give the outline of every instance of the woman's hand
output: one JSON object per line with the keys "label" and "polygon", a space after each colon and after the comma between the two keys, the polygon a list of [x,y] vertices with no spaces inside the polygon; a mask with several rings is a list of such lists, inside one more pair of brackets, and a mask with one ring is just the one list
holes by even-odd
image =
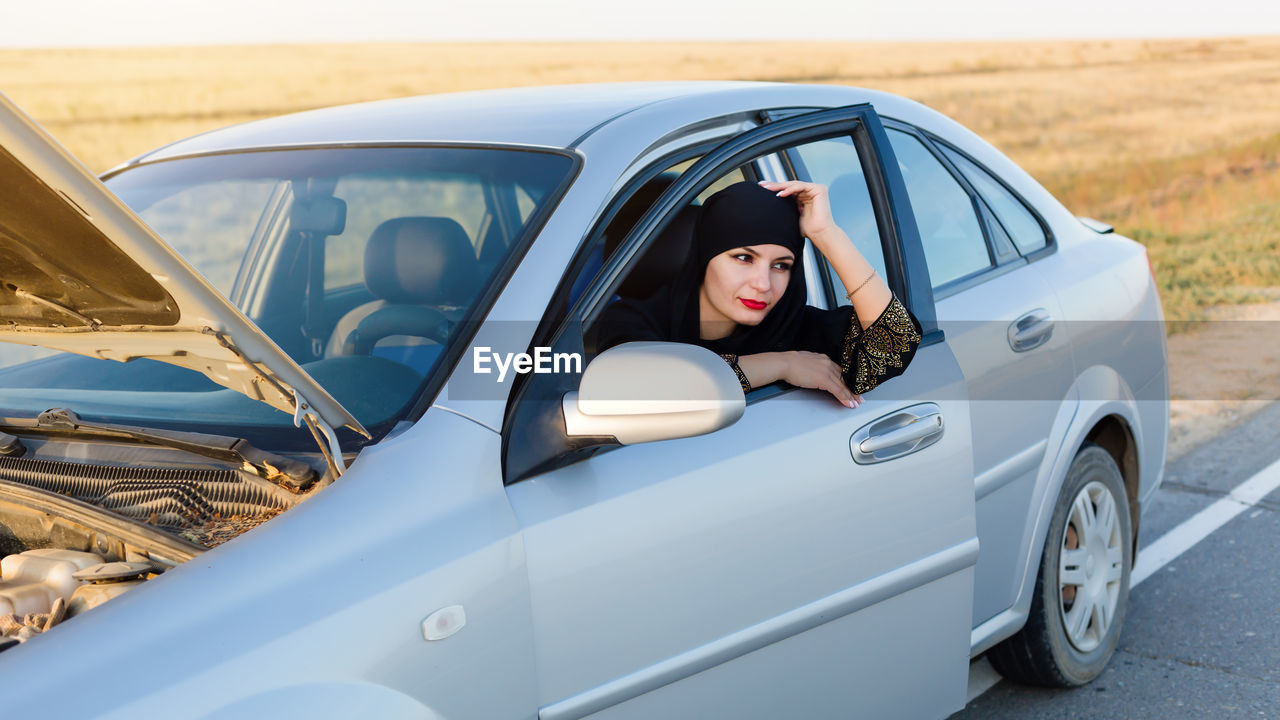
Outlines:
{"label": "woman's hand", "polygon": [[738,363],[753,387],[759,387],[781,380],[794,386],[826,391],[847,407],[856,408],[864,402],[862,397],[851,392],[844,382],[839,366],[824,354],[804,351],[785,351],[760,353],[739,357]]}
{"label": "woman's hand", "polygon": [[[826,253],[825,242],[834,235],[831,230],[839,230],[834,221],[830,205],[827,187],[820,184],[797,181],[774,182],[762,180],[761,186],[776,193],[781,197],[794,197],[800,212],[800,231],[813,242],[820,252]],[[845,239],[841,231],[840,239]]]}
{"label": "woman's hand", "polygon": [[794,196],[800,210],[800,230],[811,240],[818,251],[826,258],[849,293],[848,297],[864,330],[882,314],[894,296],[883,279],[879,278],[871,265],[833,220],[826,186],[798,181],[774,182],[765,181],[761,186],[783,197]]}
{"label": "woman's hand", "polygon": [[862,397],[853,393],[845,384],[839,366],[824,354],[804,351],[792,351],[783,353],[785,365],[780,379],[794,386],[827,391],[846,407],[855,408],[863,403]]}

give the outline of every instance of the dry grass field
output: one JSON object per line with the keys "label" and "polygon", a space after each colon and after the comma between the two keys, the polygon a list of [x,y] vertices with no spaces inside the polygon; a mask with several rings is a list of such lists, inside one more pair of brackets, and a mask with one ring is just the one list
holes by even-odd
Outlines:
{"label": "dry grass field", "polygon": [[1076,213],[1101,218],[1149,247],[1170,318],[1197,319],[1211,305],[1266,299],[1280,280],[1280,37],[1199,40],[976,43],[728,43],[416,44],[68,50],[0,50],[0,88],[92,168],[100,171],[156,145],[223,125],[320,106],[399,96],[520,85],[659,79],[752,79],[860,85],[907,95],[951,115],[997,145],[1038,178]]}

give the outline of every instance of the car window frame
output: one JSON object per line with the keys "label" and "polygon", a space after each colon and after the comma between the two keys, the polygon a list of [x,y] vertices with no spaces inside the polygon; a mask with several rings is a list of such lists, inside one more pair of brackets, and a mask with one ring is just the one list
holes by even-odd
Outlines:
{"label": "car window frame", "polygon": [[[863,113],[875,113],[870,103],[834,108],[826,108],[818,112],[789,116],[785,119],[769,123],[757,129],[774,126],[790,121],[799,125],[789,136],[762,141],[761,145],[783,145],[775,150],[756,152],[755,146],[748,146],[734,153],[748,156],[745,160],[751,160],[777,154],[779,150],[794,144],[804,144],[834,137],[851,136],[863,162],[873,161],[863,151],[861,144],[874,142],[869,138],[856,136],[857,127],[851,127],[846,130],[834,129],[824,126],[839,123],[837,119],[817,126],[807,127],[802,123],[810,115],[842,110]],[[651,209],[631,230],[621,244],[613,257],[606,261],[606,267],[602,268],[601,275],[611,275],[609,287],[596,293],[594,304],[603,304],[602,296],[614,290],[619,282],[618,277],[644,249],[650,240],[664,229],[669,217],[658,217]],[[908,264],[902,256],[904,247],[886,247],[886,269],[892,277],[886,279],[892,289],[908,304],[917,300],[908,290]],[[895,192],[895,200],[889,202],[900,202],[892,209],[895,214],[904,209],[903,205],[909,202],[905,197],[898,197]],[[579,305],[593,300],[592,289],[597,286],[595,282],[579,300]],[[590,308],[592,315],[577,318],[587,322],[593,321],[601,308]],[[736,136],[715,149],[712,153],[723,151],[740,136]],[[877,157],[882,157],[887,138],[877,143]],[[616,256],[623,256],[627,258],[621,262],[625,268],[617,268]],[[879,177],[884,170],[876,169],[876,182],[882,183],[883,179]],[[715,169],[702,172],[704,179],[715,173]],[[729,160],[716,160],[716,169]],[[890,192],[889,188],[881,188],[880,192],[887,196]],[[914,231],[914,213],[908,218]],[[879,222],[882,209],[876,208]],[[868,174],[870,185],[872,172]],[[662,204],[662,198],[654,206]],[[895,235],[902,231],[894,229]],[[698,168],[697,163],[691,171]],[[894,172],[894,178],[900,177]],[[683,174],[678,182],[685,178]],[[637,238],[643,234],[643,240]],[[725,174],[720,172],[716,177]],[[737,164],[745,165],[745,161]],[[698,193],[692,192],[691,197]]]}
{"label": "car window frame", "polygon": [[[896,239],[885,246],[886,283],[919,319],[924,331],[921,346],[945,341],[937,324],[934,298],[914,213],[881,119],[870,102],[790,115],[719,141],[674,182],[638,220],[571,308],[567,296],[600,232],[639,186],[676,162],[675,155],[690,156],[691,147],[664,156],[630,179],[612,200],[575,251],[574,259],[557,284],[553,297],[529,347],[551,347],[553,352],[585,352],[583,330],[596,320],[629,271],[680,210],[723,174],[779,154],[791,146],[842,136],[851,137],[866,176],[880,235]],[[529,397],[539,378],[558,378],[558,374],[520,376],[509,394],[503,417],[501,463],[504,486],[585,459],[610,443],[611,438],[571,438],[564,436],[558,401],[562,395],[553,386],[544,396]],[[512,449],[514,431],[539,436],[531,425],[546,423],[560,432],[541,436],[559,441],[558,447],[543,451]],[[757,402],[782,391],[752,398]],[[512,460],[513,451],[529,456]],[[767,110],[759,114],[768,120]]]}
{"label": "car window frame", "polygon": [[[810,242],[806,246],[809,251],[807,258],[813,260],[816,272],[812,274],[822,286],[822,294],[826,302],[826,308],[830,309],[850,304],[847,297],[842,299],[836,289],[834,272],[826,258],[817,253]],[[798,145],[787,148],[778,154],[781,159],[783,171],[787,178],[807,182],[813,182],[812,176],[797,150]],[[880,235],[882,257],[887,269],[889,253],[883,246],[886,241],[885,234]],[[851,136],[835,136],[825,139],[829,140],[841,137],[849,137],[851,144],[854,142]],[[855,143],[854,148],[855,154],[858,150]]]}
{"label": "car window frame", "polygon": [[263,209],[245,252],[245,260],[238,269],[228,299],[239,307],[250,317],[260,316],[266,301],[265,289],[282,252],[286,240],[289,211],[293,201],[291,182],[280,181]]}
{"label": "car window frame", "polygon": [[[963,174],[936,146],[937,136],[911,123],[888,116],[880,115],[879,119],[885,128],[897,130],[915,137],[942,165],[967,193],[987,247],[989,266],[933,288],[934,300],[936,302],[1020,267],[1026,257],[1019,254],[1015,244],[1013,255],[1002,257],[996,248],[994,233],[990,230],[983,207],[987,206],[990,213],[989,203],[971,184]],[[787,118],[815,110],[807,107],[793,107],[766,111],[765,116],[772,120]],[[827,286],[827,292],[833,307],[841,303],[831,279],[829,263],[823,262],[821,275]],[[998,180],[1008,189],[1007,184],[982,164],[975,163]],[[1047,226],[1037,212],[1032,214],[1048,233]],[[1030,255],[1036,258],[1049,253],[1042,249]],[[1018,200],[1029,207],[1024,198],[1014,192]],[[955,149],[954,144],[941,141],[949,147]],[[973,159],[968,154],[961,152],[966,158]],[[801,178],[793,172],[792,177]]]}
{"label": "car window frame", "polygon": [[1002,259],[982,205],[987,203],[962,174],[930,140],[923,130],[916,126],[899,120],[885,119],[885,129],[892,129],[914,137],[951,176],[968,196],[986,247],[990,264],[986,267],[951,280],[934,288],[935,302],[982,283],[1021,266],[1026,261],[1019,255],[1015,254]]}
{"label": "car window frame", "polygon": [[[1030,263],[1057,252],[1057,240],[1052,228],[1033,204],[997,173],[952,142],[931,131],[891,116],[879,115],[881,122],[887,128],[892,127],[918,136],[929,150],[935,155],[970,194],[977,198],[990,209],[990,202],[974,188],[962,172],[937,146],[941,145],[961,155],[985,172],[1008,191],[1031,214],[1046,235],[1046,246],[1030,253],[1022,253],[1014,246],[1015,253]],[[771,109],[761,113],[769,122],[823,109],[805,106]],[[979,221],[989,245],[989,252],[995,256],[994,243],[982,212],[978,211]],[[997,268],[1004,264],[1016,264],[1015,258],[997,264]],[[977,283],[966,282],[963,287],[969,287]],[[963,288],[952,291],[949,287],[948,295],[953,294]],[[1006,271],[994,273],[992,277],[1002,274]]]}
{"label": "car window frame", "polygon": [[[1057,241],[1052,229],[1035,206],[1031,203],[999,174],[953,143],[925,130],[919,129],[922,135],[937,146],[941,146],[961,156],[985,173],[1008,192],[1033,218],[1040,227],[1046,238],[1045,246],[1029,253],[1017,253],[1030,263],[1057,252]],[[974,193],[985,200],[984,196],[973,187]],[[953,170],[963,176],[963,172],[958,167]],[[950,158],[946,158],[948,166],[953,166]],[[937,152],[944,157],[945,152]]]}
{"label": "car window frame", "polygon": [[[722,143],[725,137],[711,140],[703,140],[665,153],[653,159],[640,170],[631,175],[610,199],[575,249],[573,258],[562,274],[553,292],[551,300],[541,316],[529,347],[548,346],[587,295],[585,291],[570,305],[569,301],[571,289],[586,267],[595,245],[603,240],[603,234],[633,195],[641,188],[672,166],[691,159],[695,161]],[[509,396],[508,412],[511,399],[515,397],[525,376],[520,375]],[[590,282],[593,286],[605,271],[604,265]],[[606,266],[610,258],[603,258]]]}

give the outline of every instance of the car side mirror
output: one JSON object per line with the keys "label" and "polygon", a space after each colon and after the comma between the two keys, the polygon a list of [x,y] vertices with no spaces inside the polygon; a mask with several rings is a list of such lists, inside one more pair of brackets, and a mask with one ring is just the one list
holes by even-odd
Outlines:
{"label": "car side mirror", "polygon": [[735,373],[723,359],[709,350],[695,345],[665,342],[631,342],[609,349],[595,358],[585,369],[578,391],[565,393],[561,404],[568,436],[611,436],[624,445],[701,435],[729,426],[740,418],[745,408],[745,397]]}

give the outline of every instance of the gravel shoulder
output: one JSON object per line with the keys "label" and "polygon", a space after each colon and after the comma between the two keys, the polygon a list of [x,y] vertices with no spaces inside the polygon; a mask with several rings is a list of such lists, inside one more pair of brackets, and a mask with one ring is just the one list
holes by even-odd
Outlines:
{"label": "gravel shoulder", "polygon": [[1242,423],[1280,397],[1280,301],[1261,304],[1226,306],[1210,309],[1207,322],[1197,323],[1192,330],[1168,337],[1171,427],[1168,460],[1172,462],[1208,440]]}

